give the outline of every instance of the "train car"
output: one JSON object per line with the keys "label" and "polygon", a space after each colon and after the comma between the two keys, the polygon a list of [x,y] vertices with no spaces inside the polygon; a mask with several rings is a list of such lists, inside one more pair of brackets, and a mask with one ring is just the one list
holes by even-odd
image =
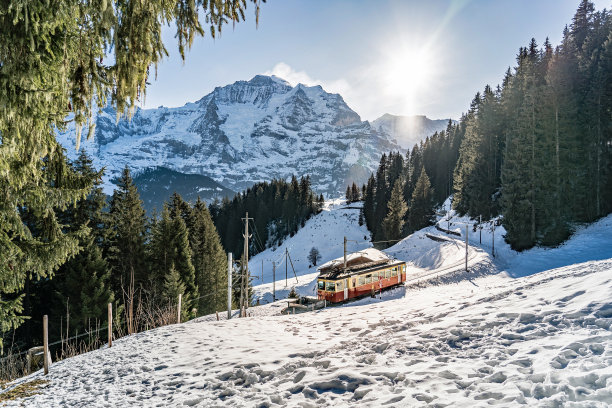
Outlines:
{"label": "train car", "polygon": [[371,294],[400,284],[406,280],[406,263],[390,258],[384,253],[372,248],[347,255],[345,264],[344,258],[339,258],[322,265],[319,269],[320,274],[317,283],[317,296],[320,301],[324,299],[332,303],[337,303]]}

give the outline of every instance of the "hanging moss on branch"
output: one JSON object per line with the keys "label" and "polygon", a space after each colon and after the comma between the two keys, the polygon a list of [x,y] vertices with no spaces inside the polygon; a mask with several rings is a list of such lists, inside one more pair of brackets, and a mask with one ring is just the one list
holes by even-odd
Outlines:
{"label": "hanging moss on branch", "polygon": [[89,137],[93,137],[94,127],[90,121],[93,109],[111,104],[121,116],[133,112],[137,100],[144,98],[146,86],[167,50],[162,40],[162,25],[175,25],[179,51],[182,58],[196,36],[203,36],[207,30],[214,39],[226,24],[244,21],[247,3],[254,3],[256,21],[262,0],[217,0],[213,1],[171,0],[94,0],[90,1],[78,0],[1,0],[0,6],[0,334],[18,326],[24,320],[21,293],[27,277],[38,279],[51,277],[56,269],[79,250],[78,242],[87,232],[87,226],[66,233],[54,214],[87,195],[94,181],[77,176],[67,165],[61,149],[55,138],[55,132],[65,130],[68,123],[74,120],[77,130],[77,150],[83,128]]}

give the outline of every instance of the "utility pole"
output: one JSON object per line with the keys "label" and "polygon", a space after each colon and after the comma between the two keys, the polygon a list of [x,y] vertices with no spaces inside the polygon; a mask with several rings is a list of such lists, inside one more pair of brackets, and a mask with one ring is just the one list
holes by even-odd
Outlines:
{"label": "utility pole", "polygon": [[467,273],[468,269],[468,241],[469,227],[470,226],[466,225],[466,244],[465,242],[466,247],[465,264],[465,270]]}
{"label": "utility pole", "polygon": [[493,225],[492,242],[492,255],[495,259],[495,249],[494,245],[495,239],[495,221],[493,221]]}
{"label": "utility pole", "polygon": [[479,241],[481,245],[482,243],[482,217],[480,214],[479,219],[479,227],[480,239]]}
{"label": "utility pole", "polygon": [[286,274],[286,282],[285,289],[288,285],[288,249],[286,248],[285,258]]}
{"label": "utility pole", "polygon": [[228,253],[228,292],[227,296],[228,306],[228,320],[231,319],[232,303],[232,281],[233,259],[233,255],[230,251],[230,253]]}
{"label": "utility pole", "polygon": [[344,237],[344,271],[346,274],[347,264],[347,239],[345,235]]}
{"label": "utility pole", "polygon": [[244,256],[243,268],[243,279],[242,284],[243,296],[242,296],[244,304],[243,305],[246,315],[246,309],[248,308],[249,304],[248,288],[249,278],[248,260],[249,258],[248,252],[249,246],[249,240],[251,236],[249,234],[249,220],[252,220],[254,218],[249,218],[247,211],[244,219],[245,223],[244,243],[243,258]]}
{"label": "utility pole", "polygon": [[276,301],[275,292],[275,280],[276,282],[275,276],[275,272],[276,268],[275,261],[273,261],[273,301]]}
{"label": "utility pole", "polygon": [[296,278],[296,283],[299,283],[299,281],[296,274],[295,269],[293,264],[289,253],[287,251],[287,256],[289,261],[292,266],[292,270],[294,274],[295,280]]}

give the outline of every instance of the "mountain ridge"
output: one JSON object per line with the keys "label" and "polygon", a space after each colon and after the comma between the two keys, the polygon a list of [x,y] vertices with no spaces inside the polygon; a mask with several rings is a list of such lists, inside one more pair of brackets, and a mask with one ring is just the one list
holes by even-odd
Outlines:
{"label": "mountain ridge", "polygon": [[[111,107],[104,107],[93,117],[96,127],[94,139],[82,142],[82,147],[91,155],[97,167],[106,166],[105,190],[108,194],[114,188],[111,181],[127,164],[137,175],[149,168],[161,167],[181,173],[207,176],[230,191],[240,191],[257,182],[278,178],[286,179],[292,175],[310,175],[314,190],[330,196],[342,194],[349,183],[363,184],[376,168],[381,155],[389,151],[406,151],[391,133],[364,120],[347,105],[341,95],[326,92],[321,86],[291,85],[286,81],[274,76],[257,75],[248,81],[238,81],[215,89],[198,100],[175,108],[137,109],[130,121],[123,119],[116,121],[116,112]],[[74,148],[75,130],[71,128],[58,135],[58,140],[67,149],[69,157],[77,155]]]}

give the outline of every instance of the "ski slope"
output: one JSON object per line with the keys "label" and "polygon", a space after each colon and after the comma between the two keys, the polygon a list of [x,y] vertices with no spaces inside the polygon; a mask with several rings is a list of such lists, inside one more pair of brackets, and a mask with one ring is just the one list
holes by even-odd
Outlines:
{"label": "ski slope", "polygon": [[[368,298],[315,312],[287,316],[278,314],[285,303],[281,301],[250,309],[251,318],[216,321],[212,315],[179,325],[171,325],[117,340],[111,349],[105,348],[52,364],[48,384],[39,394],[18,401],[8,402],[5,406],[58,407],[170,406],[339,407],[407,407],[444,406],[453,407],[520,406],[609,407],[612,403],[612,215],[581,230],[564,245],[553,249],[535,249],[518,254],[496,240],[497,257],[492,259],[489,246],[479,244],[479,237],[474,233],[469,245],[468,272],[464,272],[465,247],[460,236],[445,242],[432,241],[424,233],[445,235],[432,227],[415,233],[387,250],[391,254],[408,262],[416,283],[383,293],[382,298]],[[308,291],[317,275],[306,267],[300,269],[298,290]],[[344,235],[330,219],[330,241]],[[454,216],[452,221],[457,229],[466,221]],[[41,371],[15,383],[42,377]],[[267,294],[266,283],[254,289]],[[320,217],[331,217],[338,205]],[[292,239],[307,239],[298,232]],[[546,268],[545,259],[549,259],[553,267]],[[435,274],[419,280],[419,274]]]}

